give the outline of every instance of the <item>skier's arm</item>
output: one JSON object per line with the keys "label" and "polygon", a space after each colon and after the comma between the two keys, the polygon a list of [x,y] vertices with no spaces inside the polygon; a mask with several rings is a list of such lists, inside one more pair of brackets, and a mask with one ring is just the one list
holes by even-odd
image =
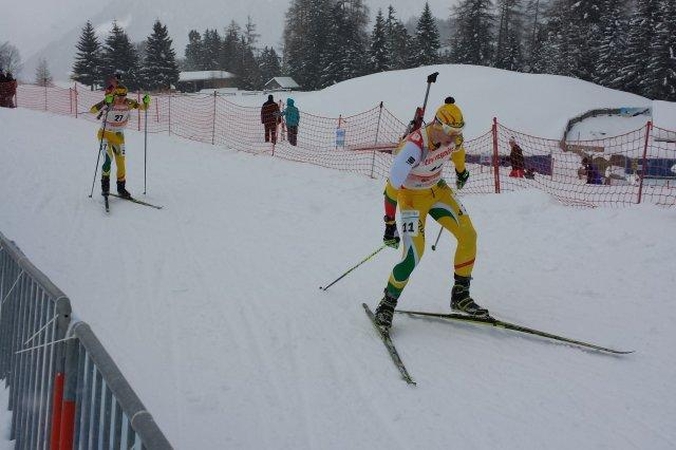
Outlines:
{"label": "skier's arm", "polygon": [[399,152],[394,158],[391,168],[390,167],[389,181],[394,189],[398,189],[401,188],[413,167],[418,164],[422,155],[421,149],[411,142],[406,142]]}

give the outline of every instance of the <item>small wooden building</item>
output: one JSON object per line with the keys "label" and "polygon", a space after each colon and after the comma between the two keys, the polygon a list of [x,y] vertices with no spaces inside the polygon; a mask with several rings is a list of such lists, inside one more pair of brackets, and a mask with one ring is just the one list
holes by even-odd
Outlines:
{"label": "small wooden building", "polygon": [[297,90],[301,87],[290,77],[274,77],[267,82],[264,86],[264,91],[282,91]]}
{"label": "small wooden building", "polygon": [[177,90],[184,92],[198,92],[204,89],[217,89],[222,88],[235,87],[236,76],[230,72],[215,70],[209,71],[188,71],[179,73],[179,80],[177,84]]}

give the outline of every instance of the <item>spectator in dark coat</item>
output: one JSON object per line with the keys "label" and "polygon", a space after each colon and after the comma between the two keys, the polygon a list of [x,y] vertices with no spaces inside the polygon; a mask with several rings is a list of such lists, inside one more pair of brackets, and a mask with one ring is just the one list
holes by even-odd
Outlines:
{"label": "spectator in dark coat", "polygon": [[284,114],[286,122],[288,137],[289,144],[296,146],[297,142],[298,127],[300,118],[298,108],[296,107],[292,98],[287,98],[287,105],[283,114]]}
{"label": "spectator in dark coat", "polygon": [[261,122],[264,126],[265,138],[265,142],[271,142],[275,145],[277,138],[276,134],[277,128],[277,124],[281,122],[281,115],[279,107],[273,98],[273,95],[268,95],[268,100],[262,105],[261,112]]}
{"label": "spectator in dark coat", "polygon": [[585,157],[582,161],[583,166],[583,170],[586,175],[587,180],[587,184],[595,184],[599,185],[602,184],[602,178],[600,173],[596,166],[592,163],[591,159]]}
{"label": "spectator in dark coat", "polygon": [[525,170],[523,152],[520,146],[516,142],[515,138],[512,136],[509,140],[510,148],[511,146],[510,156],[509,156],[512,169],[509,175],[511,177],[524,178],[524,168]]}
{"label": "spectator in dark coat", "polygon": [[15,108],[14,99],[16,92],[17,86],[17,82],[9,71],[8,73],[0,78],[0,107]]}

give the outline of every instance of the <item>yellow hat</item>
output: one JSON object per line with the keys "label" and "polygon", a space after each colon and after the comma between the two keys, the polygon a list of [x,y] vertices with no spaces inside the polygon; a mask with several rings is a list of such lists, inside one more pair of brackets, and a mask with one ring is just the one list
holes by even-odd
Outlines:
{"label": "yellow hat", "polygon": [[435,115],[435,119],[442,127],[446,134],[461,133],[465,125],[462,113],[459,107],[455,105],[453,97],[448,97],[443,105],[438,108]]}
{"label": "yellow hat", "polygon": [[121,85],[119,85],[114,89],[113,93],[116,97],[117,96],[123,97],[127,95],[128,91],[128,90],[125,86]]}

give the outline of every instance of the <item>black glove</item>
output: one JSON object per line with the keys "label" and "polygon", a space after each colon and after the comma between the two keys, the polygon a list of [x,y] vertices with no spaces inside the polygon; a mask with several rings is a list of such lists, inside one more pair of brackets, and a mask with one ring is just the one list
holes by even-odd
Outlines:
{"label": "black glove", "polygon": [[456,171],[456,183],[457,189],[462,189],[466,183],[469,177],[469,172],[466,168],[462,173]]}
{"label": "black glove", "polygon": [[384,216],[385,226],[385,230],[384,234],[383,239],[384,244],[388,246],[396,249],[399,245],[400,239],[397,228],[396,221],[394,217]]}

